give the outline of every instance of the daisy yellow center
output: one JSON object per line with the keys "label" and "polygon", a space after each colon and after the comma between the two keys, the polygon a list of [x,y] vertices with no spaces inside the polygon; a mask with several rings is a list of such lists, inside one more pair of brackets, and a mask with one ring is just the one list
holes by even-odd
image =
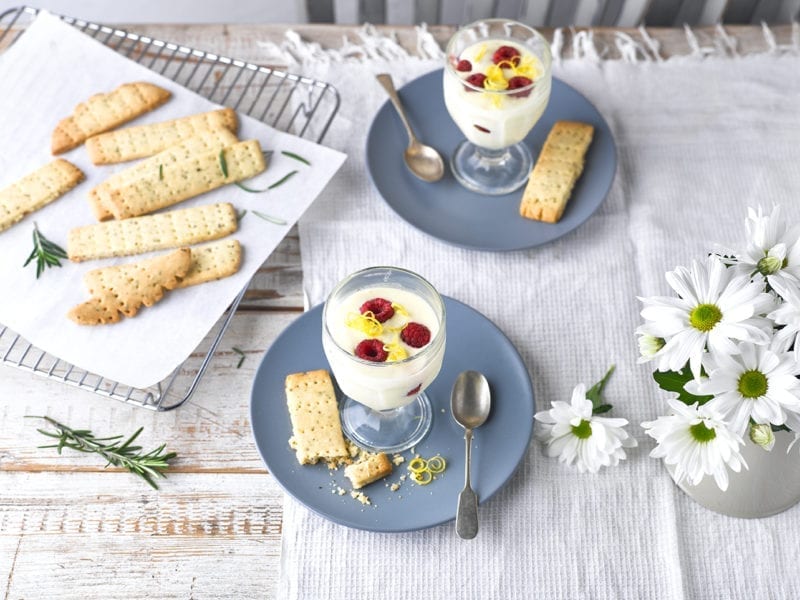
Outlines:
{"label": "daisy yellow center", "polygon": [[716,438],[716,429],[708,428],[705,423],[701,421],[700,423],[690,426],[689,431],[694,440],[700,443],[707,443]]}
{"label": "daisy yellow center", "polygon": [[788,263],[787,259],[782,259],[772,256],[765,256],[759,260],[756,266],[758,271],[763,275],[771,275],[786,267]]}
{"label": "daisy yellow center", "polygon": [[577,426],[572,426],[572,432],[577,438],[582,439],[586,439],[592,435],[592,431],[590,422],[586,420],[582,420]]}
{"label": "daisy yellow center", "polygon": [[722,318],[722,312],[716,305],[710,304],[700,304],[693,309],[689,315],[690,324],[695,328],[703,332],[707,332],[713,329]]}
{"label": "daisy yellow center", "polygon": [[765,375],[759,371],[755,370],[751,370],[742,374],[738,382],[738,390],[743,397],[751,399],[758,398],[766,394],[768,387],[768,381]]}

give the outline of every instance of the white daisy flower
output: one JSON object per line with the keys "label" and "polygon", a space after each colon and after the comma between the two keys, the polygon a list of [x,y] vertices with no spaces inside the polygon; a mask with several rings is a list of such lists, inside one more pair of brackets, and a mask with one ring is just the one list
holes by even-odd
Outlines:
{"label": "white daisy flower", "polygon": [[592,415],[593,403],[586,396],[586,384],[578,384],[573,391],[571,402],[558,401],[552,402],[552,409],[536,413],[534,418],[543,424],[540,439],[545,443],[548,456],[558,457],[559,461],[571,465],[575,463],[580,473],[587,471],[595,473],[603,466],[616,466],[619,461],[626,458],[625,448],[635,447],[638,443],[623,428],[628,425],[628,421],[621,418],[609,418]]}
{"label": "white daisy flower", "polygon": [[727,428],[720,415],[707,405],[700,406],[696,403],[690,406],[676,399],[670,399],[669,404],[674,413],[667,416],[660,416],[654,421],[641,423],[647,434],[657,440],[657,445],[649,456],[656,458],[664,458],[665,463],[674,466],[674,477],[679,484],[687,479],[692,485],[698,484],[705,475],[713,475],[718,487],[723,491],[727,489],[729,481],[727,467],[731,468],[734,472],[739,472],[742,466],[748,468],[738,448],[744,443],[741,438]]}
{"label": "white daisy flower", "polygon": [[740,436],[745,436],[751,419],[757,424],[768,424],[781,425],[800,422],[800,382],[796,377],[800,372],[800,365],[791,353],[773,351],[770,347],[743,342],[739,345],[740,353],[736,355],[718,355],[707,365],[709,377],[690,382],[685,386],[688,392],[699,395],[713,395],[706,405],[721,414],[733,432]]}
{"label": "white daisy flower", "polygon": [[667,340],[663,338],[655,336],[649,333],[647,326],[641,326],[636,329],[640,354],[638,361],[640,363],[655,361],[657,370],[669,370],[668,362],[670,357],[662,352]]}
{"label": "white daisy flower", "polygon": [[783,280],[774,280],[772,284],[773,289],[783,300],[767,317],[773,320],[781,328],[776,330],[773,345],[783,351],[787,351],[793,346],[796,359],[800,359],[800,288]]}
{"label": "white daisy flower", "polygon": [[774,282],[783,282],[797,286],[800,282],[800,229],[796,227],[788,228],[779,205],[775,205],[771,214],[767,215],[761,207],[756,210],[748,207],[748,216],[744,222],[747,236],[747,245],[744,253],[721,250],[724,254],[735,256],[730,261],[739,273],[751,276],[757,273],[764,277],[772,288]]}
{"label": "white daisy flower", "polygon": [[766,345],[770,341],[771,323],[763,317],[774,306],[774,297],[764,291],[763,282],[752,282],[747,275],[734,276],[733,269],[728,269],[718,257],[711,255],[702,263],[693,261],[691,268],[679,267],[666,274],[666,280],[679,297],[661,297],[639,298],[645,304],[640,314],[646,321],[643,327],[651,335],[666,340],[665,346],[658,353],[663,357],[658,370],[680,371],[688,361],[694,378],[699,377],[706,347],[709,353],[734,354],[739,351],[734,340]]}

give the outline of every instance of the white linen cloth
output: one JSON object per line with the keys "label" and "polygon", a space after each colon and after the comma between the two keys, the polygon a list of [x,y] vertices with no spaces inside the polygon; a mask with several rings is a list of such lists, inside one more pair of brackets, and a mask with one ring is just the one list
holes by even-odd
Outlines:
{"label": "white linen cloth", "polygon": [[[399,85],[439,66],[439,61],[404,58],[388,41],[389,60],[370,36],[326,63],[322,54],[291,39],[284,49],[302,61],[297,68],[335,84],[342,94],[341,108],[325,142],[351,156],[340,174],[301,221],[300,235],[305,283],[312,305],[322,301],[339,278],[367,265],[392,264],[420,272],[443,293],[470,304],[496,323],[519,349],[532,377],[538,411],[549,407],[552,400],[568,400],[576,382],[595,383],[613,362],[617,367],[604,392],[615,416],[627,418],[639,445],[620,466],[585,475],[546,456],[535,440],[515,477],[495,497],[480,507],[481,530],[474,541],[458,540],[452,523],[409,534],[381,534],[348,529],[322,519],[288,497],[285,503],[279,598],[507,598],[799,598],[800,506],[768,519],[744,520],[724,517],[702,508],[675,486],[660,461],[647,457],[654,443],[638,425],[666,411],[665,396],[650,378],[650,365],[639,365],[634,329],[640,323],[638,296],[670,293],[663,272],[703,257],[714,241],[737,247],[743,244],[746,206],[782,204],[790,219],[800,223],[800,60],[796,47],[750,57],[721,56],[720,45],[696,42],[694,56],[661,60],[646,49],[625,46],[628,61],[599,59],[589,36],[583,38],[580,58],[555,62],[554,74],[587,96],[607,119],[617,142],[619,165],[613,188],[598,212],[576,231],[545,247],[510,253],[488,253],[455,248],[421,233],[394,215],[370,184],[362,156],[370,120],[386,98],[371,74],[388,70]],[[349,60],[366,46],[368,60]]]}
{"label": "white linen cloth", "polygon": [[[83,145],[60,156],[80,167],[87,179],[59,199],[0,234],[0,322],[35,345],[69,363],[115,381],[136,387],[147,387],[164,379],[189,356],[341,165],[344,155],[309,141],[276,130],[255,119],[240,114],[239,139],[258,139],[263,149],[273,151],[267,171],[247,184],[261,190],[295,168],[299,173],[272,193],[254,194],[229,185],[180,203],[171,210],[229,201],[238,212],[255,209],[285,221],[285,226],[269,223],[252,214],[244,215],[234,236],[242,244],[243,256],[239,271],[229,278],[168,293],[154,309],[143,308],[136,317],[110,326],[88,327],[75,324],[65,316],[70,307],[90,299],[81,279],[89,269],[137,261],[144,256],[75,263],[63,259],[62,268],[48,269],[38,281],[35,277],[35,264],[21,268],[32,248],[33,222],[37,222],[44,236],[65,248],[69,229],[96,223],[85,197],[88,191],[114,173],[131,165],[93,166]],[[168,89],[173,96],[165,105],[135,120],[132,124],[154,123],[220,108],[213,103],[98,42],[52,15],[42,12],[14,45],[0,56],[0,81],[5,82],[0,99],[0,135],[5,149],[0,155],[0,189],[51,161],[50,138],[55,123],[71,113],[75,105],[94,94],[109,91],[126,82],[147,81]],[[313,166],[308,167],[280,153],[286,150],[307,158]]]}

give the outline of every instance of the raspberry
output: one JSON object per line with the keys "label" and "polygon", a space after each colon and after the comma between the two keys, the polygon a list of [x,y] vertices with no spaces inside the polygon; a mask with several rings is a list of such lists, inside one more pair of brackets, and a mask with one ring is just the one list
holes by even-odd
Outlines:
{"label": "raspberry", "polygon": [[[474,73],[465,79],[466,82],[471,84],[476,87],[482,88],[486,79],[486,75],[481,73]],[[475,91],[474,89],[468,86],[464,86],[467,91]]]}
{"label": "raspberry", "polygon": [[363,303],[360,309],[361,314],[368,312],[372,312],[376,320],[382,323],[391,318],[394,314],[394,310],[390,301],[377,297]]}
{"label": "raspberry", "polygon": [[457,63],[456,69],[457,71],[466,72],[470,72],[472,69],[472,65],[470,61],[465,59],[461,60]]}
{"label": "raspberry", "polygon": [[[508,89],[510,90],[522,88],[529,86],[532,82],[532,80],[526,77],[522,76],[515,76],[508,80]],[[522,92],[515,93],[510,95],[514,97],[525,97],[529,96],[532,90],[530,89]]]}
{"label": "raspberry", "polygon": [[431,336],[430,330],[424,325],[415,322],[411,322],[401,331],[401,339],[410,346],[416,348],[421,348],[430,342]]}
{"label": "raspberry", "polygon": [[364,339],[355,347],[355,355],[362,359],[373,362],[384,362],[387,360],[388,354],[384,349],[384,345],[382,341],[378,339]]}
{"label": "raspberry", "polygon": [[421,388],[421,383],[414,388],[409,391],[406,395],[407,397],[414,396],[418,394]]}
{"label": "raspberry", "polygon": [[520,59],[520,53],[517,49],[510,46],[502,46],[496,50],[493,55],[493,60],[494,64],[499,64],[502,62],[509,62],[515,66],[519,65]]}

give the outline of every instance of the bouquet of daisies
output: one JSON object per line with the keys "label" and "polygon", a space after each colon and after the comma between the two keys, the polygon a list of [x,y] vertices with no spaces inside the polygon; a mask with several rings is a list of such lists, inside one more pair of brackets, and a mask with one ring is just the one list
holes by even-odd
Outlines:
{"label": "bouquet of daisies", "polygon": [[670,414],[641,424],[658,445],[650,455],[674,466],[675,479],[696,484],[706,475],[712,475],[721,490],[728,489],[728,469],[738,472],[745,464],[740,452],[746,436],[768,451],[774,443],[774,431],[785,429],[800,435],[800,257],[800,229],[788,227],[777,205],[770,214],[749,208],[746,221],[747,245],[743,251],[718,248],[703,261],[665,273],[667,282],[677,295],[641,298],[643,323],[637,330],[642,362],[652,362],[656,369],[653,376],[661,388],[677,395],[669,400]]}

